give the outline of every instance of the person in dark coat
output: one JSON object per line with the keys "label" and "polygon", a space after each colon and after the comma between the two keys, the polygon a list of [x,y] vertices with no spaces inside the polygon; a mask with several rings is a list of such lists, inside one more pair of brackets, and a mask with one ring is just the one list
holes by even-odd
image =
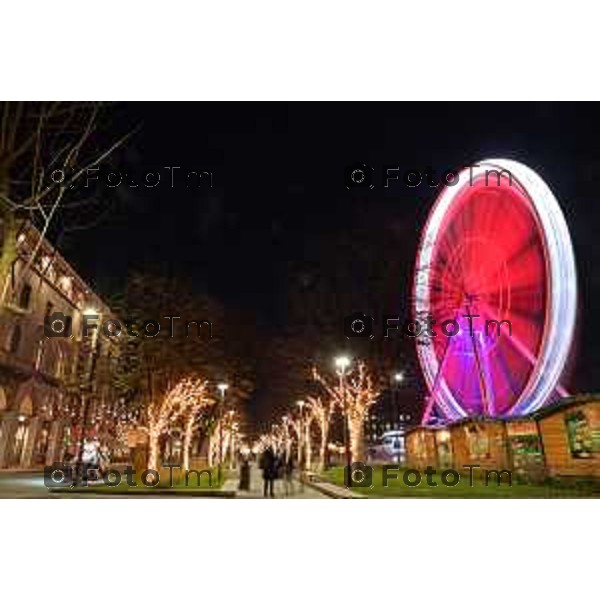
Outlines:
{"label": "person in dark coat", "polygon": [[243,455],[240,468],[240,475],[239,488],[240,490],[249,491],[250,487],[250,466],[249,459],[247,455]]}
{"label": "person in dark coat", "polygon": [[285,485],[286,495],[294,494],[294,488],[293,479],[295,467],[295,463],[293,457],[290,452],[288,459],[284,464],[284,469]]}
{"label": "person in dark coat", "polygon": [[263,495],[266,497],[274,497],[274,481],[277,476],[277,462],[275,454],[271,447],[267,447],[261,456],[260,467],[263,472],[263,478],[264,482]]}

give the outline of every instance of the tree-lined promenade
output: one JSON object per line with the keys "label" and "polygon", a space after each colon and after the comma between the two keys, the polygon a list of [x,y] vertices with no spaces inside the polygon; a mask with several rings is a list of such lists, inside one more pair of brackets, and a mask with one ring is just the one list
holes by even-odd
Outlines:
{"label": "tree-lined promenade", "polygon": [[[292,446],[295,446],[298,464],[305,470],[325,470],[329,464],[328,457],[331,449],[343,450],[347,465],[356,460],[363,460],[365,455],[364,440],[364,424],[370,409],[375,403],[381,391],[372,372],[363,360],[351,361],[347,356],[339,356],[333,363],[335,370],[333,374],[327,374],[314,366],[311,372],[315,392],[296,402],[292,409],[284,414],[278,422],[272,424],[271,431],[260,438],[261,447],[272,445],[275,449],[283,451],[287,458],[292,452]],[[335,444],[331,438],[332,420],[337,413],[342,418],[342,440]],[[318,460],[315,464],[312,451],[315,434],[319,441],[319,453]]]}

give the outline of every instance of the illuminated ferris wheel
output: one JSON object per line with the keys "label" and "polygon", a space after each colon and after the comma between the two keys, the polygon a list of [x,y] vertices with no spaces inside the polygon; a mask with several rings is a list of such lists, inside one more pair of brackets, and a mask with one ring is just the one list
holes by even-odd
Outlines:
{"label": "illuminated ferris wheel", "polygon": [[[503,159],[490,159],[460,172],[456,185],[445,187],[432,208],[422,235],[417,258],[414,285],[414,309],[416,318],[421,320],[428,315],[436,321],[435,337],[417,341],[417,351],[429,393],[423,424],[434,420],[447,422],[475,415],[502,417],[529,414],[554,398],[567,395],[560,382],[570,351],[576,319],[576,273],[574,255],[567,225],[557,201],[545,182],[531,169],[517,162]],[[445,320],[448,336],[438,328]]]}

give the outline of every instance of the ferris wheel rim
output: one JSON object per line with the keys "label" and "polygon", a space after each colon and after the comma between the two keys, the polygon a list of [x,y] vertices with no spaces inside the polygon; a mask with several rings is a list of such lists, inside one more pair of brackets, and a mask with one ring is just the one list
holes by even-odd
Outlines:
{"label": "ferris wheel rim", "polygon": [[[415,317],[428,313],[430,307],[431,265],[434,250],[443,230],[444,219],[461,193],[476,178],[493,169],[500,173],[507,172],[516,182],[535,215],[546,262],[547,314],[544,322],[541,342],[534,364],[526,382],[513,405],[507,410],[507,416],[530,413],[542,406],[558,386],[567,361],[574,333],[577,301],[575,258],[567,225],[559,204],[551,190],[537,173],[525,165],[513,160],[498,158],[484,160],[459,172],[458,185],[445,188],[438,196],[429,214],[418,248],[413,289]],[[440,371],[444,359],[439,361],[433,345],[417,344],[417,352],[429,391],[450,421],[470,416],[455,396]]]}

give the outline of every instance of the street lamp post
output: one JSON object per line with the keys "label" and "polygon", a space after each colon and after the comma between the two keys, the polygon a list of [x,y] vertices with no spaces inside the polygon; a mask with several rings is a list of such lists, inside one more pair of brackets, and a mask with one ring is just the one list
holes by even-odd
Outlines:
{"label": "street lamp post", "polygon": [[396,372],[393,377],[394,381],[394,400],[396,416],[399,424],[400,418],[399,395],[399,387],[404,380],[404,372]]}
{"label": "street lamp post", "polygon": [[337,368],[337,373],[340,379],[340,388],[342,399],[342,408],[344,417],[343,432],[345,451],[348,482],[350,485],[352,457],[352,454],[350,446],[349,433],[348,412],[345,385],[346,370],[350,363],[350,359],[345,356],[340,356],[335,359],[335,364]]}
{"label": "street lamp post", "polygon": [[218,469],[217,474],[219,484],[223,483],[222,482],[222,473],[223,451],[223,412],[225,401],[225,393],[229,386],[225,383],[220,383],[217,387],[221,395],[221,402],[220,402],[218,419],[219,429],[218,437],[219,441]]}
{"label": "street lamp post", "polygon": [[229,458],[230,470],[234,470],[234,446],[235,444],[234,439],[235,433],[237,429],[237,423],[234,423],[233,419],[235,414],[235,410],[230,410],[228,413],[229,417],[228,422],[229,436],[229,452],[230,454]]}
{"label": "street lamp post", "polygon": [[[400,415],[399,392],[399,387],[404,380],[404,372],[396,372],[394,375],[394,380],[395,384],[394,389],[394,400],[396,416],[398,425],[398,430],[400,427]],[[401,459],[401,452],[398,452],[398,462],[400,465]]]}
{"label": "street lamp post", "polygon": [[298,439],[298,455],[299,469],[303,468],[302,467],[302,463],[305,458],[306,454],[305,450],[303,446],[305,442],[304,437],[304,420],[303,409],[305,402],[302,400],[298,400],[296,403],[299,408],[300,415],[299,416]]}
{"label": "street lamp post", "polygon": [[[87,475],[83,469],[83,461],[85,440],[86,426],[89,420],[89,416],[91,405],[91,396],[93,392],[93,382],[97,360],[98,340],[98,331],[97,329],[92,332],[92,338],[90,346],[90,352],[88,370],[83,372],[84,381],[81,386],[82,399],[81,416],[81,427],[76,466],[76,473],[78,482],[82,482]],[[82,315],[90,315],[99,316],[98,311],[93,308],[87,308],[82,311]]]}

